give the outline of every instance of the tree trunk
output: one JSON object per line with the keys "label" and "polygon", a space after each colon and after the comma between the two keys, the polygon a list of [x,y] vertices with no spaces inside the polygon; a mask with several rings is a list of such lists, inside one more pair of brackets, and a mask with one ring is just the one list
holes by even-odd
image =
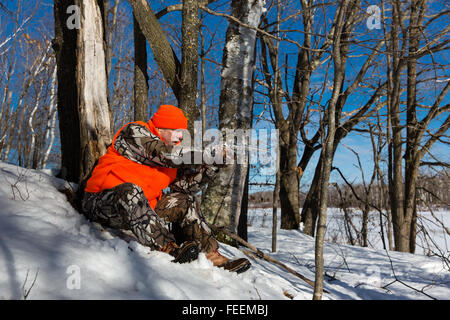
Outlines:
{"label": "tree trunk", "polygon": [[313,297],[314,300],[321,300],[323,292],[324,269],[323,250],[324,239],[326,228],[328,191],[329,187],[329,180],[335,149],[334,145],[336,129],[336,107],[341,90],[341,86],[343,82],[345,70],[344,57],[341,50],[341,34],[347,12],[348,1],[344,0],[338,9],[339,13],[336,20],[336,32],[334,36],[332,57],[334,64],[334,73],[333,90],[331,98],[328,105],[327,114],[327,134],[321,156],[322,160],[322,164],[320,184],[319,216],[315,246],[315,283]]}
{"label": "tree trunk", "polygon": [[298,229],[300,224],[299,201],[299,181],[297,173],[297,135],[294,133],[299,131],[289,127],[288,131],[281,132],[281,136],[280,151],[280,191],[279,195],[280,199],[281,217],[281,222],[280,229]]}
{"label": "tree trunk", "polygon": [[401,75],[399,69],[400,56],[398,35],[400,32],[401,17],[402,13],[400,9],[398,1],[393,5],[392,26],[391,33],[393,73],[390,96],[390,108],[389,115],[392,128],[392,136],[390,149],[391,155],[390,159],[391,179],[389,184],[391,208],[393,223],[394,239],[396,251],[409,252],[409,228],[405,223],[403,214],[404,212],[403,183],[402,174],[402,142],[400,118],[400,105]]}
{"label": "tree trunk", "polygon": [[149,5],[147,0],[128,0],[133,9],[133,13],[139,24],[140,28],[151,48],[154,57],[166,80],[172,89],[174,94],[178,101],[180,101],[180,83],[181,65],[172,48],[165,34],[151,8]]}
{"label": "tree trunk", "polygon": [[78,107],[78,89],[76,79],[76,66],[77,62],[76,53],[77,40],[78,34],[76,29],[68,29],[66,25],[67,15],[67,8],[75,3],[73,0],[54,0],[54,7],[55,31],[55,37],[53,41],[53,47],[56,56],[58,88],[57,93],[57,105],[61,145],[61,169],[60,176],[69,181],[78,182],[80,171],[81,156],[80,143],[80,133]]}
{"label": "tree trunk", "polygon": [[148,81],[149,79],[147,71],[147,51],[145,38],[141,31],[138,23],[133,15],[134,44],[135,55],[134,74],[134,121],[141,121],[145,122],[148,121],[147,111],[148,105],[148,88],[149,90]]}
{"label": "tree trunk", "polygon": [[[415,250],[416,222],[416,184],[419,166],[418,154],[419,150],[419,145],[417,142],[417,137],[419,129],[417,125],[416,107],[417,83],[417,59],[411,57],[407,62],[407,131],[405,157],[405,183],[404,206],[405,223],[409,224],[409,252],[413,254]],[[408,35],[409,39],[409,54],[412,56],[418,50],[421,36],[420,26],[422,25],[425,4],[423,0],[418,0],[415,4],[411,6],[410,22],[410,26]]]}
{"label": "tree trunk", "polygon": [[200,82],[200,100],[202,128],[202,133],[206,132],[207,123],[206,122],[206,93],[205,72],[206,72],[205,67],[205,49],[204,42],[205,38],[201,32],[200,33],[201,38],[200,47]]}
{"label": "tree trunk", "polygon": [[[117,20],[117,12],[118,8],[119,0],[115,0],[115,2],[112,11],[112,20],[110,25],[108,22],[107,35],[107,54],[106,52],[107,60],[107,71],[108,79],[110,74],[112,66],[112,54],[113,46],[112,42]],[[105,5],[105,9],[107,12],[107,5]],[[107,13],[105,16],[106,20],[107,18]]]}
{"label": "tree trunk", "polygon": [[40,168],[45,170],[48,160],[55,138],[56,110],[56,94],[57,86],[56,79],[57,69],[56,64],[52,73],[51,92],[50,96],[49,117],[48,116],[46,131],[44,140],[49,142],[46,148],[41,161]]}
{"label": "tree trunk", "polygon": [[[298,229],[300,223],[299,204],[299,186],[301,175],[297,166],[297,145],[298,141],[297,136],[302,120],[304,110],[306,106],[311,74],[314,68],[311,66],[309,49],[311,46],[311,38],[309,33],[312,27],[312,14],[310,6],[306,1],[301,1],[303,12],[305,35],[303,46],[298,55],[292,98],[287,97],[289,110],[289,115],[285,118],[282,108],[282,102],[285,97],[281,92],[283,91],[283,85],[280,74],[279,67],[279,41],[276,48],[272,40],[267,37],[262,37],[263,42],[261,45],[263,67],[266,79],[269,89],[269,96],[274,110],[275,120],[275,127],[279,130],[280,140],[280,146],[279,150],[280,154],[279,161],[280,179],[279,184],[281,216],[281,223],[280,227],[283,229]],[[310,159],[310,153],[311,149],[305,147],[305,152],[302,158],[301,163],[303,169],[306,167]],[[272,77],[268,66],[266,46],[268,49],[269,57],[274,75]],[[277,2],[277,12],[279,13],[279,2]],[[279,21],[279,14],[276,20]],[[286,88],[289,85],[285,83]]]}
{"label": "tree trunk", "polygon": [[250,169],[251,168],[247,167],[247,176],[246,176],[241,207],[241,211],[240,213],[237,233],[239,237],[240,237],[246,241],[248,240],[248,232],[247,227],[248,219],[248,211],[249,189],[249,177]]}
{"label": "tree trunk", "polygon": [[78,110],[79,116],[81,160],[80,167],[79,182],[88,175],[99,157],[103,155],[111,142],[111,120],[107,94],[106,53],[104,26],[103,20],[104,14],[103,1],[99,0],[77,0],[76,2],[81,10],[81,22],[77,40],[77,70],[76,75],[78,100]]}
{"label": "tree trunk", "polygon": [[368,247],[368,230],[369,214],[369,210],[370,208],[368,202],[369,201],[366,197],[366,204],[365,204],[363,209],[362,210],[362,230],[361,228],[362,246],[364,247]]}
{"label": "tree trunk", "polygon": [[280,168],[279,159],[279,148],[278,146],[277,155],[277,162],[276,169],[275,185],[273,190],[272,201],[273,201],[272,208],[272,252],[276,252],[277,250],[277,234],[278,220],[277,216],[279,204],[278,200],[280,192],[279,193],[280,177],[280,171],[279,166]]}
{"label": "tree trunk", "polygon": [[302,210],[301,217],[301,221],[303,224],[303,232],[308,235],[313,236],[315,235],[316,223],[318,215],[319,209],[318,205],[319,203],[319,184],[321,172],[322,164],[322,157],[321,155],[317,164],[312,182],[304,203]]}
{"label": "tree trunk", "polygon": [[183,0],[182,19],[182,53],[180,91],[179,106],[184,112],[188,120],[188,129],[191,134],[191,137],[194,137],[194,121],[197,120],[200,114],[197,104],[196,105],[197,94],[199,49],[199,34],[200,30],[199,9],[199,5],[197,0]]}
{"label": "tree trunk", "polygon": [[[253,102],[253,74],[254,74],[256,31],[241,26],[231,21],[226,33],[226,42],[223,55],[223,64],[221,76],[221,88],[219,114],[219,128],[224,131],[228,130],[238,135],[237,129],[246,130],[251,127],[251,114]],[[220,170],[215,180],[209,184],[204,196],[203,211],[209,221],[217,226],[224,226],[236,234],[240,215],[245,181],[248,169],[248,163],[237,164],[235,160],[233,163]],[[263,2],[259,0],[253,0],[243,1],[233,0],[231,4],[232,10],[232,15],[241,21],[252,26],[257,27],[262,13]]]}

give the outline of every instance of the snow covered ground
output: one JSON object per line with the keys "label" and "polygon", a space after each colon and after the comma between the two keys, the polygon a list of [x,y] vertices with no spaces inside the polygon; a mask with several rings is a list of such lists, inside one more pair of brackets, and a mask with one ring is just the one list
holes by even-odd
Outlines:
{"label": "snow covered ground", "polygon": [[[73,209],[64,195],[58,191],[69,184],[45,173],[0,163],[0,299],[159,299],[222,300],[312,299],[313,288],[294,275],[271,263],[260,260],[251,260],[253,267],[248,271],[239,275],[216,268],[201,254],[197,261],[183,265],[170,263],[171,257],[163,253],[151,251],[135,242],[129,244],[105,232],[101,232]],[[324,251],[327,274],[325,287],[330,293],[324,295],[324,299],[335,300],[360,299],[450,299],[450,272],[439,258],[393,252],[387,254],[384,250],[355,247],[334,243],[326,243]],[[297,230],[293,231],[278,230],[278,247],[276,253],[271,254],[271,218],[262,210],[255,210],[250,213],[252,224],[249,228],[249,242],[308,278],[314,281],[314,239]],[[221,245],[220,251],[228,257],[245,257],[241,250],[225,245]],[[447,220],[447,227],[450,219],[448,212],[438,212]],[[337,213],[330,210],[330,217]]]}

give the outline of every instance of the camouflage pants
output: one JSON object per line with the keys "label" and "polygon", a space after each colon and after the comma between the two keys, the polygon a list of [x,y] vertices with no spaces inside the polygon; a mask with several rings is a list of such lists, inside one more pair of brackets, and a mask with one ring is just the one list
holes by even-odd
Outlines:
{"label": "camouflage pants", "polygon": [[[163,196],[158,202],[154,211],[150,206],[141,188],[131,183],[124,183],[113,188],[104,190],[98,193],[85,193],[82,203],[83,210],[89,219],[109,227],[131,230],[141,244],[149,247],[153,250],[160,250],[166,245],[171,242],[181,243],[185,241],[196,241],[201,251],[206,252],[215,251],[218,247],[218,243],[214,238],[203,216],[196,206],[193,196],[181,193],[171,193]],[[172,222],[173,230],[169,231],[168,226]]]}

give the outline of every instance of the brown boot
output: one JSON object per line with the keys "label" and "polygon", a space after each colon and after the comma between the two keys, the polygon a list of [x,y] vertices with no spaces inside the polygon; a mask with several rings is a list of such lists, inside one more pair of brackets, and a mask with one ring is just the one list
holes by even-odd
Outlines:
{"label": "brown boot", "polygon": [[249,260],[245,258],[241,258],[233,260],[231,260],[223,256],[216,250],[217,251],[213,251],[206,254],[206,258],[213,262],[213,265],[217,267],[223,268],[226,270],[233,272],[241,273],[246,271],[250,268],[251,264]]}
{"label": "brown boot", "polygon": [[195,242],[188,241],[183,243],[180,248],[174,241],[169,243],[160,250],[176,258],[171,262],[182,263],[187,263],[197,259],[199,252],[199,248]]}

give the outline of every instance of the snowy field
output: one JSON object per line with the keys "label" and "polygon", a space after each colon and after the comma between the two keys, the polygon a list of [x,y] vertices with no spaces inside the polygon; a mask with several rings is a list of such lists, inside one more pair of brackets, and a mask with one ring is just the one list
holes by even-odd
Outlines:
{"label": "snowy field", "polygon": [[[170,262],[171,256],[158,252],[152,252],[135,242],[127,243],[95,228],[68,203],[65,195],[57,191],[68,184],[43,172],[28,170],[0,162],[0,299],[125,299],[252,300],[303,300],[312,298],[313,288],[294,275],[271,263],[257,259],[251,259],[252,269],[240,275],[216,268],[201,254],[197,261],[182,265]],[[370,235],[375,248],[354,247],[339,243],[327,242],[324,249],[326,272],[325,288],[330,292],[322,297],[327,300],[368,299],[450,299],[450,273],[440,258],[423,255],[419,248],[416,255],[384,251],[376,241],[377,232]],[[290,231],[278,229],[278,244],[276,253],[271,254],[271,214],[266,214],[264,210],[254,210],[250,212],[249,242],[309,279],[314,280],[314,239],[303,234],[300,230]],[[220,252],[229,257],[245,257],[244,253],[237,249],[226,245],[221,245]],[[335,228],[340,212],[330,208],[330,233]],[[437,236],[447,256],[449,252],[441,230],[436,226]],[[449,227],[449,212],[439,212]]]}
{"label": "snowy field", "polygon": [[[433,214],[428,211],[418,210],[416,245],[416,254],[430,255],[435,254],[443,255],[446,253],[448,258],[450,251],[450,237],[445,230],[444,225],[448,230],[450,227],[450,211],[445,211],[437,209],[433,209]],[[329,242],[344,243],[348,243],[348,236],[345,227],[345,220],[343,211],[336,208],[332,208],[327,210],[327,229],[326,238]],[[368,231],[367,243],[370,248],[380,249],[384,249],[382,235],[384,236],[384,241],[386,248],[390,247],[387,237],[387,233],[385,212],[383,212],[383,235],[380,229],[380,216],[379,212],[371,211],[369,214],[367,227]],[[362,228],[362,212],[358,209],[351,209],[350,213],[353,225],[359,232]],[[352,228],[353,239],[357,243],[356,232]],[[392,242],[394,241],[392,234]]]}

